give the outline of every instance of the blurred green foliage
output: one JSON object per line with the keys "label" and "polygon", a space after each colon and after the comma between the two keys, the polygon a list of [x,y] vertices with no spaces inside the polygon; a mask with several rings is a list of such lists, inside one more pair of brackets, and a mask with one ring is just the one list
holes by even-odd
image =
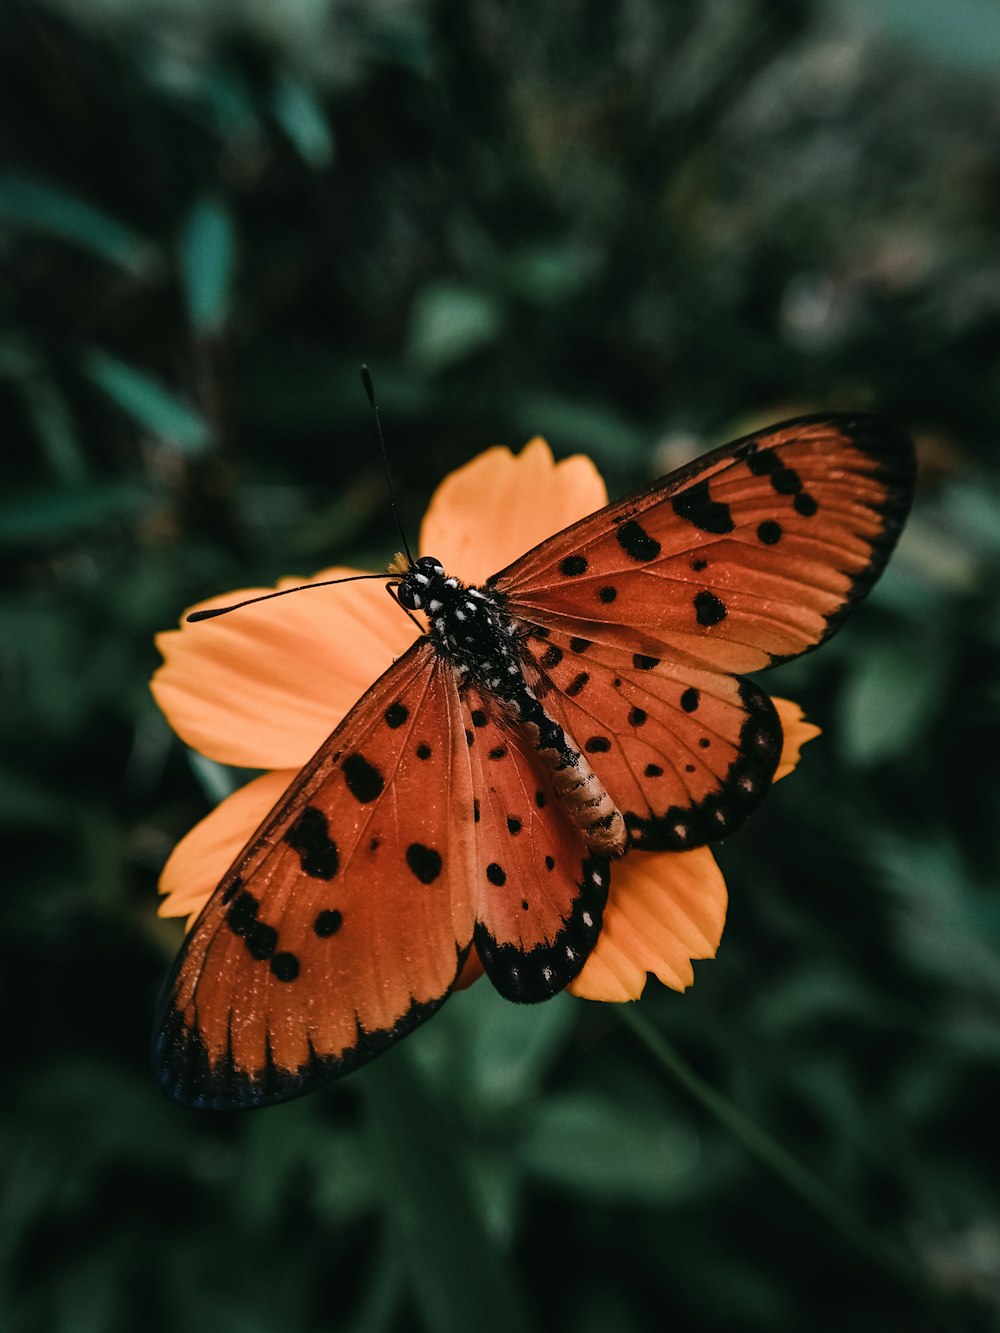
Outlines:
{"label": "blurred green foliage", "polygon": [[[869,1330],[988,1326],[1000,1310],[1000,887],[997,883],[1000,528],[1000,192],[996,17],[984,0],[951,5],[652,1],[612,4],[311,0],[15,0],[0,11],[0,404],[3,426],[0,814],[5,840],[2,928],[8,1058],[1,1118],[0,1321],[9,1333],[174,1330],[217,1333],[564,1328],[609,1333],[654,1329]],[[821,406],[880,406],[916,433],[923,464],[918,506],[890,572],[837,640],[766,681],[803,702],[827,734],[722,857],[733,899],[723,950],[684,998],[651,985],[641,1011],[707,1081],[819,1178],[909,1263],[902,1284],[847,1242],[674,1082],[611,1009],[567,998],[524,1012],[475,986],[397,1050],[327,1093],[256,1115],[199,1117],[162,1101],[145,1070],[149,1017],[180,928],[155,917],[155,879],[171,845],[218,797],[218,775],[189,761],[148,697],[154,636],[197,597],[342,560],[380,567],[396,541],[356,369],[375,367],[403,511],[411,533],[437,479],[485,445],[545,432],[559,453],[591,450],[616,492],[752,425]]]}

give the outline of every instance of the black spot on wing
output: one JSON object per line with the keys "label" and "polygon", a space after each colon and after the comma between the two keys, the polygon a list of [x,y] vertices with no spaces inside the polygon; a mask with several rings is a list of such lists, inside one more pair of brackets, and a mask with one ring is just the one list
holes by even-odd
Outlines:
{"label": "black spot on wing", "polygon": [[644,671],[651,670],[660,664],[660,660],[658,657],[635,653],[632,658],[632,664],[635,669]]}
{"label": "black spot on wing", "polygon": [[570,697],[577,697],[586,686],[590,679],[589,672],[580,672],[574,678],[565,688],[564,693]]}
{"label": "black spot on wing", "polygon": [[700,691],[694,687],[688,687],[681,695],[680,702],[682,710],[688,713],[692,713],[696,711],[700,702]]}
{"label": "black spot on wing", "polygon": [[434,882],[440,874],[442,867],[442,858],[438,851],[418,843],[413,843],[408,846],[406,853],[406,862],[411,872],[421,883],[428,885]]}
{"label": "black spot on wing", "polygon": [[396,701],[387,708],[384,715],[384,718],[388,726],[393,729],[397,728],[404,724],[409,715],[408,709],[400,701]]}
{"label": "black spot on wing", "polygon": [[616,531],[616,537],[621,547],[630,558],[639,563],[647,562],[656,558],[661,552],[661,544],[647,533],[638,522],[633,519],[620,525]]}
{"label": "black spot on wing", "polygon": [[245,936],[245,943],[248,951],[255,960],[264,961],[271,958],[277,948],[278,938],[278,933],[275,927],[263,922],[256,921]]}
{"label": "black spot on wing", "polygon": [[758,525],[757,532],[758,541],[766,545],[775,545],[780,541],[782,534],[781,526],[777,521],[771,520],[765,520]]}
{"label": "black spot on wing", "polygon": [[315,934],[321,938],[329,938],[336,934],[343,924],[343,915],[338,909],[325,909],[317,915],[313,927]]}
{"label": "black spot on wing", "polygon": [[611,743],[608,737],[600,735],[594,735],[586,740],[584,747],[587,753],[604,753],[610,751],[611,747]]}
{"label": "black spot on wing", "polygon": [[611,585],[605,585],[599,588],[597,595],[599,600],[604,604],[609,604],[615,601],[618,595],[618,589]]}
{"label": "black spot on wing", "polygon": [[588,562],[585,557],[578,555],[564,557],[560,565],[560,569],[563,574],[567,576],[577,576],[584,573],[588,567]]}
{"label": "black spot on wing", "polygon": [[677,515],[700,530],[712,534],[723,534],[733,531],[734,525],[729,506],[710,497],[707,478],[671,497],[671,505]]}
{"label": "black spot on wing", "polygon": [[359,753],[352,753],[344,759],[342,769],[348,789],[357,801],[362,804],[370,803],[380,796],[384,788],[384,778],[380,771]]}
{"label": "black spot on wing", "polygon": [[550,644],[539,660],[542,666],[548,669],[554,668],[563,660],[563,653],[561,649],[554,644]]}
{"label": "black spot on wing", "polygon": [[592,641],[582,637],[572,637],[569,642],[570,650],[575,654],[582,654],[592,646]]}
{"label": "black spot on wing", "polygon": [[335,876],[339,867],[339,856],[336,844],[328,832],[328,822],[324,813],[316,807],[306,806],[284,835],[284,841],[299,853],[302,870],[311,877],[328,880]]}
{"label": "black spot on wing", "polygon": [[246,890],[242,890],[228,908],[225,919],[228,927],[235,935],[245,939],[256,922],[259,905],[257,898],[250,892]]}
{"label": "black spot on wing", "polygon": [[698,625],[709,627],[716,625],[726,618],[727,610],[724,602],[714,594],[709,591],[702,591],[697,594],[693,600]]}
{"label": "black spot on wing", "polygon": [[300,963],[296,955],[290,952],[285,951],[274,954],[270,960],[270,970],[277,980],[283,983],[290,983],[295,981],[300,973]]}
{"label": "black spot on wing", "polygon": [[502,867],[496,862],[490,862],[486,868],[486,877],[491,884],[498,887],[503,886],[506,882],[506,874]]}

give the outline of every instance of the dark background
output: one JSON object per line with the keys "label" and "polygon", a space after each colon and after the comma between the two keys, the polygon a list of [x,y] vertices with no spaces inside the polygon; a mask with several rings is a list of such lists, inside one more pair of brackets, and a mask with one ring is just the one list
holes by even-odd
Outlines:
{"label": "dark background", "polygon": [[[1000,533],[1000,11],[986,0],[833,3],[348,0],[63,0],[5,5],[0,16],[0,396],[4,586],[0,595],[3,1053],[0,1320],[7,1333],[426,1331],[893,1330],[988,1327],[1000,1308],[1000,900],[996,878]],[[803,701],[826,735],[721,857],[733,898],[723,949],[684,997],[651,983],[639,1012],[713,1088],[837,1195],[838,1226],[754,1155],[639,1042],[617,1008],[566,999],[523,1012],[476,986],[388,1057],[329,1091],[257,1115],[206,1116],[172,1107],[154,1088],[145,1061],[152,1006],[181,929],[156,917],[156,876],[172,845],[225,790],[231,775],[190,759],[149,698],[154,636],[196,598],[343,560],[378,569],[397,544],[356,369],[375,367],[401,506],[412,534],[436,481],[485,446],[545,433],[558,454],[591,451],[615,494],[757,424],[824,407],[878,407],[909,427],[922,456],[918,505],[890,573],[836,641],[767,682]]]}

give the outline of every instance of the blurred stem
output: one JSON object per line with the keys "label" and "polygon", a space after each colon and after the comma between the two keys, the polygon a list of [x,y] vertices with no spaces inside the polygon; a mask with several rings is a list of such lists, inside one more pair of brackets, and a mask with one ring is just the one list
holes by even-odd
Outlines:
{"label": "blurred stem", "polygon": [[956,1315],[924,1269],[888,1242],[838,1196],[808,1170],[777,1141],[698,1075],[635,1005],[620,1005],[615,1007],[624,1022],[664,1069],[738,1140],[755,1157],[819,1213],[854,1247],[904,1285],[925,1305],[930,1298],[942,1325],[959,1328]]}

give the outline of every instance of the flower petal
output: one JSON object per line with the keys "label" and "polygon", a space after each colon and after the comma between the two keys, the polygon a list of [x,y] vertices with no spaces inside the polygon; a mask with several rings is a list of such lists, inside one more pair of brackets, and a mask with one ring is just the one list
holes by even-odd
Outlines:
{"label": "flower petal", "polygon": [[159,907],[159,915],[167,917],[197,914],[201,909],[249,839],[295,778],[295,770],[279,770],[257,778],[228,797],[184,836],[174,849],[161,872],[159,890],[165,896]]}
{"label": "flower petal", "polygon": [[[241,609],[228,617],[192,624],[183,621],[180,629],[159,634],[156,643],[165,660],[151,682],[152,692],[173,728],[189,746],[220,762],[245,767],[271,769],[299,767],[307,761],[360,696],[413,640],[417,631],[376,580],[316,590],[308,599],[303,593]],[[198,603],[199,608],[225,605],[271,589],[246,589]],[[358,571],[337,568],[323,571],[305,583],[347,576]],[[281,580],[277,587],[296,587],[297,580]]]}
{"label": "flower petal", "polygon": [[435,490],[421,527],[420,550],[439,559],[447,571],[466,582],[479,584],[552,534],[608,503],[605,484],[591,460],[579,454],[557,463],[544,439],[533,438],[517,456],[505,447],[492,447],[449,475]]}
{"label": "flower petal", "polygon": [[469,952],[464,965],[455,984],[455,990],[462,990],[467,988],[484,975],[485,970],[477,950],[473,947]]}
{"label": "flower petal", "polygon": [[701,848],[690,851],[631,855],[613,868],[611,888],[600,938],[585,967],[568,989],[582,998],[618,1002],[640,998],[648,973],[653,973],[666,986],[683,991],[694,979],[690,960],[714,957],[721,937],[727,906],[727,893],[724,879],[709,849]]}
{"label": "flower petal", "polygon": [[799,760],[801,747],[806,743],[821,734],[821,728],[805,720],[802,708],[792,701],[776,697],[771,699],[778,713],[783,728],[784,738],[782,751],[774,777],[775,781],[785,777],[794,770]]}

